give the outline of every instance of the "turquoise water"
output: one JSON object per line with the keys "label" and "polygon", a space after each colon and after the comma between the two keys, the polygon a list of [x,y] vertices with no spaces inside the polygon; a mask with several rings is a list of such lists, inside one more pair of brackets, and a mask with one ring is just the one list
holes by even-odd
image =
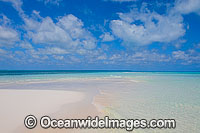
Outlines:
{"label": "turquoise water", "polygon": [[[33,70],[28,71],[24,70],[25,71],[17,70],[13,71],[5,70],[0,70],[0,82],[4,81],[17,80],[27,80],[31,79],[32,80],[37,79],[41,80],[52,79],[73,78],[117,78],[142,78],[146,76],[160,76],[158,75],[171,76],[176,77],[176,76],[180,77],[185,76],[199,77],[200,73],[200,72],[133,72],[126,70],[120,70],[122,71],[114,70],[110,71],[100,70],[48,70],[44,71],[36,70],[33,71]],[[146,80],[150,80],[149,78]]]}
{"label": "turquoise water", "polygon": [[[105,111],[111,116],[118,118],[149,119],[175,119],[177,123],[177,128],[172,130],[147,130],[139,129],[135,131],[140,132],[164,132],[189,133],[187,132],[195,133],[199,133],[200,131],[200,72],[141,72],[119,71],[0,71],[0,83],[9,83],[21,81],[40,81],[44,80],[61,79],[104,79],[109,82],[100,82],[96,81],[94,88],[98,88],[102,91],[116,96],[112,99],[114,102],[112,105],[105,107]],[[112,81],[108,80],[112,78]]]}
{"label": "turquoise water", "polygon": [[53,71],[55,70],[47,71],[2,71],[4,70],[0,71],[0,83],[16,81],[22,81],[39,80],[45,80],[60,79],[64,79],[89,78],[102,78],[120,76],[127,75],[122,73],[126,72],[131,72],[129,71],[105,71],[87,70],[69,70]]}
{"label": "turquoise water", "polygon": [[[109,114],[119,118],[135,118],[142,119],[144,118],[149,120],[152,119],[175,119],[177,123],[177,128],[174,130],[162,130],[162,132],[170,132],[186,133],[190,132],[192,133],[196,133],[200,132],[200,73],[190,73],[192,72],[184,73],[175,72],[173,73],[157,72],[155,73],[137,73],[124,75],[124,77],[128,77],[127,81],[128,79],[132,79],[140,81],[134,84],[128,82],[118,84],[119,88],[114,90],[118,94],[115,101],[116,101],[115,105],[107,107]],[[161,132],[160,130],[145,130],[137,130],[137,132]]]}

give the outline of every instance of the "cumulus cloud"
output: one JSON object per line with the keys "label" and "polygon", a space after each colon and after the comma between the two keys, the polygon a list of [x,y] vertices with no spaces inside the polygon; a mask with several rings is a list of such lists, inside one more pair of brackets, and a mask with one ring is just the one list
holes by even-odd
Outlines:
{"label": "cumulus cloud", "polygon": [[186,51],[177,50],[179,51],[173,51],[172,54],[173,59],[178,61],[178,60],[182,61],[182,64],[187,65],[193,63],[199,63],[200,59],[200,53],[194,50],[194,49],[190,49]]}
{"label": "cumulus cloud", "polygon": [[44,48],[38,50],[39,53],[41,54],[41,53],[49,55],[48,54],[50,55],[59,54],[67,54],[68,52],[64,49],[63,49],[56,47],[48,47],[44,49]]}
{"label": "cumulus cloud", "polygon": [[9,58],[13,58],[12,57],[9,53],[10,52],[0,48],[0,62],[2,62],[9,59]]}
{"label": "cumulus cloud", "polygon": [[107,58],[106,54],[102,55],[101,55],[97,57],[97,60],[106,60]]}
{"label": "cumulus cloud", "polygon": [[[64,55],[69,54],[69,52],[65,49],[64,49],[57,47],[52,47],[36,48],[34,47],[28,42],[25,41],[19,44],[20,49],[21,48],[25,50],[24,51],[23,54],[25,51],[26,56],[28,56],[32,58],[37,58],[37,59],[39,58],[48,59],[48,56],[52,56],[55,59],[61,60],[61,58],[64,59]],[[21,52],[20,54],[22,55]]]}
{"label": "cumulus cloud", "polygon": [[17,42],[19,40],[19,36],[17,31],[9,26],[10,20],[4,15],[2,15],[0,19],[0,46],[7,47],[14,45],[16,41]]}
{"label": "cumulus cloud", "polygon": [[170,61],[170,57],[169,57],[164,54],[157,53],[159,52],[144,50],[146,51],[144,51],[140,52],[142,51],[137,52],[130,56],[129,57],[129,63],[130,61],[137,62],[142,62],[140,61],[147,62],[166,62]]}
{"label": "cumulus cloud", "polygon": [[25,52],[24,50],[25,54],[24,56],[27,58],[27,57],[39,59],[43,59],[44,60],[49,59],[49,57],[53,57],[55,59],[60,60],[64,59],[64,55],[68,54],[68,52],[64,49],[63,49],[56,47],[48,47],[35,49],[34,47],[28,47],[30,48],[26,48]]}
{"label": "cumulus cloud", "polygon": [[50,4],[59,5],[62,0],[39,0],[37,1],[41,1],[45,3],[46,4]]}
{"label": "cumulus cloud", "polygon": [[121,62],[128,64],[142,64],[152,62],[169,62],[171,59],[171,57],[167,55],[159,53],[159,52],[152,50],[146,50],[142,51],[138,51],[133,53],[116,53],[110,56],[109,58],[109,62],[106,63],[110,64],[108,63],[115,64],[120,62],[123,63]]}
{"label": "cumulus cloud", "polygon": [[58,56],[54,55],[53,57],[58,60],[63,60],[64,58],[64,56]]}
{"label": "cumulus cloud", "polygon": [[[66,44],[67,46],[67,43],[71,43],[72,41],[68,34],[62,29],[54,23],[50,17],[47,17],[43,19],[42,22],[40,22],[28,20],[30,23],[27,23],[26,28],[27,29],[29,29],[28,32],[29,39],[30,37],[34,43],[45,44],[55,44],[62,45]],[[30,24],[31,23],[33,24]]]}
{"label": "cumulus cloud", "polygon": [[175,59],[188,60],[189,59],[189,55],[187,54],[183,51],[179,51],[181,50],[177,51],[174,51],[172,54]]}
{"label": "cumulus cloud", "polygon": [[[49,17],[42,18],[37,11],[33,11],[32,17],[28,17],[23,11],[21,7],[23,3],[22,2],[21,0],[1,0],[3,1],[12,3],[13,7],[18,11],[21,17],[24,21],[25,23],[24,27],[27,33],[28,34],[24,36],[27,37],[34,42],[32,43],[50,45],[65,48],[77,49],[81,47],[85,48],[86,49],[94,49],[96,46],[96,39],[88,30],[84,28],[82,21],[73,15],[71,14],[67,15],[57,18],[57,22],[55,22]],[[45,0],[45,2],[49,3],[54,2],[60,2],[57,0]],[[12,30],[8,30],[9,33]],[[14,35],[17,32],[13,32]]]}
{"label": "cumulus cloud", "polygon": [[25,41],[26,42],[22,42],[18,45],[22,48],[25,49],[33,49],[33,47],[30,43]]}
{"label": "cumulus cloud", "polygon": [[176,11],[181,13],[182,14],[197,13],[199,16],[200,14],[200,0],[177,0],[175,3],[175,9]]}
{"label": "cumulus cloud", "polygon": [[21,7],[23,3],[21,0],[0,0],[0,1],[7,2],[11,3],[14,8],[21,14],[23,14],[23,11]]}
{"label": "cumulus cloud", "polygon": [[83,25],[82,21],[73,15],[71,14],[65,16],[57,18],[57,22],[53,22],[53,20],[49,17],[43,18],[39,21],[31,18],[24,18],[25,24],[25,28],[28,32],[28,36],[34,43],[38,44],[42,44],[53,45],[65,48],[74,48],[83,47],[87,49],[92,49],[96,47],[96,40],[89,31],[86,30],[83,26]]}
{"label": "cumulus cloud", "polygon": [[131,60],[136,61],[145,61],[152,62],[150,61],[159,62],[167,62],[171,59],[170,58],[163,54],[157,53],[159,52],[152,51],[148,51],[146,50],[142,52],[137,52],[129,57]]}
{"label": "cumulus cloud", "polygon": [[103,40],[101,41],[104,42],[113,41],[114,40],[114,36],[112,35],[108,32],[107,32],[103,34],[99,37]]}
{"label": "cumulus cloud", "polygon": [[160,42],[167,43],[175,40],[184,35],[185,33],[184,25],[182,16],[177,14],[167,14],[161,15],[155,12],[151,12],[147,10],[142,10],[140,11],[136,10],[132,10],[128,13],[119,13],[120,20],[112,20],[110,24],[110,28],[111,28],[114,35],[118,37],[124,41],[128,43],[132,43],[134,45],[146,45],[150,44],[154,42]]}
{"label": "cumulus cloud", "polygon": [[[3,1],[10,2],[14,8],[18,11],[24,23],[23,29],[23,41],[20,42],[18,46],[20,46],[19,50],[13,51],[6,51],[5,48],[0,49],[0,54],[10,58],[12,58],[18,61],[28,61],[33,62],[37,61],[48,60],[51,62],[57,60],[62,60],[62,62],[73,63],[97,63],[101,62],[109,64],[127,63],[128,64],[139,64],[151,62],[168,62],[173,60],[177,61],[181,61],[186,64],[188,63],[199,62],[200,58],[200,54],[195,50],[181,51],[173,51],[171,55],[162,54],[157,51],[150,50],[136,51],[129,51],[130,53],[126,51],[115,51],[111,48],[106,50],[102,46],[96,47],[97,40],[84,26],[83,22],[75,16],[71,14],[62,16],[55,19],[48,17],[41,17],[38,11],[35,11],[29,16],[24,13],[21,6],[23,4],[21,0],[0,0]],[[113,20],[110,23],[110,27],[112,31],[103,33],[100,37],[101,42],[105,42],[112,41],[118,37],[129,45],[147,45],[155,42],[166,43],[173,41],[175,41],[185,34],[182,14],[186,14],[194,12],[199,14],[199,2],[196,0],[177,0],[175,6],[171,12],[170,11],[165,14],[160,14],[156,12],[147,10],[138,10],[134,9],[127,13],[119,13],[119,19]],[[10,46],[20,40],[19,34],[15,29],[10,26],[10,20],[4,15],[0,20],[0,46]],[[43,0],[45,4],[49,3],[58,5],[61,0]],[[111,0],[110,1],[121,2],[125,2],[136,1],[134,0]],[[180,43],[177,43],[176,47],[180,49]]]}
{"label": "cumulus cloud", "polygon": [[11,22],[9,18],[6,18],[8,17],[3,14],[0,14],[0,25],[10,25]]}
{"label": "cumulus cloud", "polygon": [[[9,2],[11,2],[14,8],[18,11],[20,16],[24,22],[23,28],[24,32],[23,41],[19,42],[18,46],[25,50],[21,51],[17,51],[13,52],[12,57],[15,61],[20,61],[19,58],[23,60],[27,60],[32,63],[35,59],[46,60],[52,57],[57,60],[61,60],[66,59],[65,55],[79,54],[79,50],[86,51],[81,53],[86,56],[89,52],[91,56],[95,52],[91,52],[96,46],[96,39],[84,26],[83,22],[72,14],[66,15],[58,18],[54,21],[49,17],[44,17],[44,18],[40,16],[38,11],[33,11],[31,17],[27,16],[23,11],[21,7],[22,3],[17,5],[15,1],[3,0]],[[0,31],[0,43],[2,42],[11,43],[16,42],[19,38],[17,32],[13,29],[6,26],[7,23],[4,18],[4,21],[0,21],[1,26]],[[42,48],[34,47],[39,44],[41,44]],[[9,36],[9,42],[7,35]],[[78,61],[74,60],[70,59],[72,61]],[[35,44],[31,45],[30,43]],[[16,1],[19,2],[21,1]]]}
{"label": "cumulus cloud", "polygon": [[8,27],[0,26],[0,46],[6,46],[4,47],[12,45],[17,41],[19,40],[18,33],[14,30]]}

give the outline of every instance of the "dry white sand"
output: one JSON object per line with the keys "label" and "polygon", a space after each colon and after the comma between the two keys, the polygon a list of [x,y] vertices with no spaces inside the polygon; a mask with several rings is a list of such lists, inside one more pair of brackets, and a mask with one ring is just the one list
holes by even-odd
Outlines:
{"label": "dry white sand", "polygon": [[0,90],[0,126],[1,124],[0,132],[3,133],[9,133],[16,132],[16,128],[17,129],[21,127],[26,128],[23,126],[24,120],[24,119],[27,115],[32,114],[39,118],[40,117],[44,115],[48,115],[59,111],[63,105],[70,104],[76,104],[81,101],[85,98],[85,94],[81,92],[71,91],[65,91],[45,90]]}

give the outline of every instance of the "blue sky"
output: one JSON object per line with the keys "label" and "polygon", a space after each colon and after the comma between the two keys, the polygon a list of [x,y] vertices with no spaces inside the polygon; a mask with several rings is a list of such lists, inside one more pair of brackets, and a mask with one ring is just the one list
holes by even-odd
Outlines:
{"label": "blue sky", "polygon": [[137,71],[200,71],[200,0],[170,0],[166,2],[165,0],[0,0],[0,69],[127,69]]}

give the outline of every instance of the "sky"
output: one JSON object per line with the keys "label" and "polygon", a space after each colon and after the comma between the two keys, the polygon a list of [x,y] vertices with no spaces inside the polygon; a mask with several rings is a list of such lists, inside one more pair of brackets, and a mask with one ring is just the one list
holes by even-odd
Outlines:
{"label": "sky", "polygon": [[110,0],[0,0],[0,70],[7,70],[63,70],[122,70],[145,71],[200,71],[200,0]]}

